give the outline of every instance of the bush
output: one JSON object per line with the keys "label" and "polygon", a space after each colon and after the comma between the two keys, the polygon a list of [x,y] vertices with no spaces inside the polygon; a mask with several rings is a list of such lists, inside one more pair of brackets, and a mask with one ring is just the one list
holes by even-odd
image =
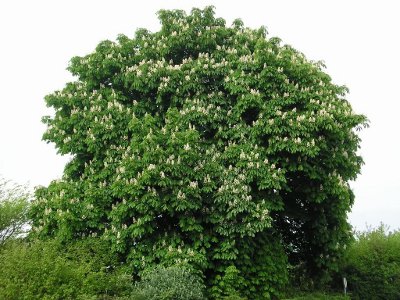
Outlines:
{"label": "bush", "polygon": [[184,266],[177,266],[167,267],[158,266],[156,268],[143,272],[141,281],[136,284],[136,291],[132,299],[137,300],[201,300],[206,299],[204,295],[204,289],[205,287],[200,277],[198,276],[188,268]]}
{"label": "bush", "polygon": [[400,299],[400,231],[386,233],[385,226],[381,226],[368,232],[361,233],[357,233],[355,242],[349,247],[343,266],[343,273],[347,278],[349,289],[354,299],[361,299],[365,300],[372,299],[380,299],[391,300]]}
{"label": "bush", "polygon": [[112,299],[111,296],[128,295],[131,287],[131,278],[123,272],[120,268],[109,271],[101,264],[107,260],[104,255],[97,255],[95,248],[97,241],[82,241],[65,248],[56,241],[41,242],[37,241],[30,243],[19,241],[14,241],[6,244],[0,253],[0,295],[0,299],[14,300],[27,299],[31,300],[38,299]]}

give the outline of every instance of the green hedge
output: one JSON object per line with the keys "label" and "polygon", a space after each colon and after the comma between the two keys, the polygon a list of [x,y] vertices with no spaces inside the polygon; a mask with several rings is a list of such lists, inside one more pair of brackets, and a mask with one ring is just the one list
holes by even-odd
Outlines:
{"label": "green hedge", "polygon": [[80,299],[84,300],[97,299],[112,299],[112,297],[128,295],[132,289],[131,278],[120,268],[114,268],[111,272],[112,265],[107,266],[112,261],[108,255],[102,242],[95,240],[78,241],[66,247],[55,241],[37,241],[29,243],[21,241],[7,243],[0,253],[0,299],[14,300],[34,300]]}
{"label": "green hedge", "polygon": [[349,293],[351,291],[352,299],[369,300],[381,299],[390,300],[396,300],[400,299],[400,231],[388,232],[382,224],[379,228],[362,233],[357,233],[355,242],[349,247],[343,264],[342,273],[347,277]]}

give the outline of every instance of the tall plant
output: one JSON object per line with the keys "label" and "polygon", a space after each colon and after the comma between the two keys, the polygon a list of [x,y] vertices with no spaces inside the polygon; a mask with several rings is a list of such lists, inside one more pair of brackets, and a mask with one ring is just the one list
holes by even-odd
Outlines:
{"label": "tall plant", "polygon": [[265,28],[247,29],[239,19],[227,27],[224,20],[215,16],[212,6],[203,10],[195,9],[189,14],[179,10],[158,12],[162,29],[153,33],[145,29],[138,30],[132,39],[120,34],[116,42],[102,41],[93,53],[72,59],[68,70],[78,79],[46,97],[47,105],[55,109],[55,116],[42,119],[48,126],[44,139],[55,144],[59,152],[74,156],[65,169],[63,178],[37,191],[33,210],[34,228],[39,236],[57,236],[66,240],[85,235],[100,235],[112,241],[113,249],[129,262],[136,272],[158,263],[174,264],[184,261],[205,272],[209,285],[216,285],[229,266],[236,266],[243,278],[241,293],[252,299],[264,299],[276,293],[286,280],[286,252],[292,261],[305,261],[310,272],[316,276],[324,270],[335,267],[335,261],[350,235],[346,215],[353,201],[353,194],[347,182],[359,173],[362,160],[356,153],[360,141],[354,130],[366,124],[366,118],[353,112],[349,102],[345,100],[346,88],[334,84],[321,63],[309,61],[301,53],[267,34]]}

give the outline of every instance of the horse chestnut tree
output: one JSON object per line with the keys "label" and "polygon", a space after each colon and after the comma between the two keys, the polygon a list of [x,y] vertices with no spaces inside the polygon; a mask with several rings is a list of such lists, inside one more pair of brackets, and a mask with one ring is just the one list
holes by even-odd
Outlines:
{"label": "horse chestnut tree", "polygon": [[216,18],[212,7],[193,9],[189,15],[180,10],[160,11],[161,29],[154,33],[140,28],[132,39],[120,34],[116,41],[102,41],[90,55],[72,58],[69,69],[77,80],[66,84],[64,89],[46,96],[47,105],[55,109],[55,115],[42,118],[48,127],[43,137],[45,141],[55,143],[59,153],[72,155],[71,161],[66,165],[62,179],[37,190],[32,212],[34,233],[41,237],[57,237],[66,241],[84,236],[100,236],[111,241],[113,251],[131,266],[134,275],[157,264],[171,265],[184,262],[203,272],[215,299],[227,293],[222,282],[228,273],[234,275],[235,290],[251,299],[266,299],[277,293],[287,279],[287,262],[305,264],[310,274],[316,276],[335,267],[335,262],[350,237],[350,227],[346,218],[354,198],[348,182],[355,179],[363,160],[356,154],[360,141],[355,130],[367,125],[366,117],[354,113],[346,98],[347,88],[334,84],[321,63],[307,60],[304,55],[274,37],[268,37],[266,30],[245,28],[239,19],[228,27],[222,18]]}

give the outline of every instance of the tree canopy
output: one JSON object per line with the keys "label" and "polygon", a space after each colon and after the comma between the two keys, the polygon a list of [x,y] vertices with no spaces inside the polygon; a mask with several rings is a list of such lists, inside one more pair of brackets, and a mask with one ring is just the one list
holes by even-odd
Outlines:
{"label": "tree canopy", "polygon": [[356,179],[363,161],[357,153],[360,140],[355,131],[368,123],[364,116],[355,114],[346,98],[347,88],[333,83],[321,62],[309,61],[303,54],[274,37],[269,37],[265,28],[249,29],[238,19],[229,27],[222,18],[216,18],[212,6],[203,10],[193,9],[189,15],[180,10],[161,10],[158,14],[162,28],[156,33],[140,28],[132,39],[122,34],[114,41],[102,41],[90,55],[72,58],[68,69],[77,78],[60,90],[45,97],[47,105],[55,109],[55,115],[42,118],[48,128],[43,137],[48,142],[55,143],[59,153],[73,155],[61,179],[37,190],[32,212],[34,232],[40,237],[57,237],[66,241],[84,236],[100,236],[111,241],[114,252],[131,265],[134,275],[156,264],[170,265],[185,262],[202,271],[216,298],[224,295],[224,289],[219,287],[227,274],[234,274],[238,291],[251,299],[265,299],[274,294],[286,282],[286,262],[304,263],[311,274],[316,276],[331,268],[350,238],[350,228],[346,216],[355,198],[347,182]]}

